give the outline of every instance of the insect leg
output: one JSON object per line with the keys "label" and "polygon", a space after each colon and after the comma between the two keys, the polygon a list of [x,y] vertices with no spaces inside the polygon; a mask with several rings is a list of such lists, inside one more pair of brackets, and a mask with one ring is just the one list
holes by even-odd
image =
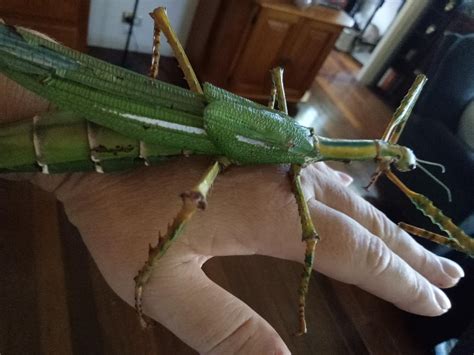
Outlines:
{"label": "insect leg", "polygon": [[278,109],[286,114],[288,114],[288,112],[286,98],[283,81],[283,68],[279,67],[276,67],[271,70],[272,76],[272,82],[276,89],[276,95],[277,99]]}
{"label": "insect leg", "polygon": [[154,21],[155,27],[162,31],[168,41],[176,56],[176,58],[184,74],[186,80],[191,90],[192,91],[198,93],[204,93],[194,71],[175,32],[171,26],[169,19],[166,12],[166,9],[162,7],[158,7],[150,14]]}
{"label": "insect leg", "polygon": [[154,26],[153,41],[152,54],[152,58],[149,75],[154,79],[157,79],[159,70],[159,63],[160,55],[159,51],[160,41],[160,37],[161,31],[159,27],[155,22]]}
{"label": "insect leg", "polygon": [[274,109],[275,105],[276,99],[277,90],[275,81],[273,73],[273,70],[269,71],[273,74],[271,75],[272,83],[272,87],[271,89],[269,101],[267,106],[271,109]]}
{"label": "insect leg", "polygon": [[310,215],[308,205],[302,189],[300,176],[301,166],[292,163],[290,176],[291,175],[293,190],[297,203],[301,222],[302,232],[302,239],[306,244],[304,263],[304,267],[298,292],[299,296],[299,330],[295,335],[301,335],[307,333],[306,319],[305,315],[306,297],[308,292],[310,280],[314,262],[315,247],[320,238],[315,228]]}
{"label": "insect leg", "polygon": [[[393,115],[381,139],[382,140],[392,144],[396,144],[407,122],[416,103],[427,80],[426,76],[420,73],[415,79],[415,80]],[[380,161],[375,172],[372,175],[368,185],[367,184],[366,189],[370,188],[378,179],[383,172],[389,168],[390,162],[388,161]]]}
{"label": "insect leg", "polygon": [[416,103],[427,80],[426,76],[420,73],[415,79],[415,80],[393,115],[390,122],[385,131],[381,139],[392,144],[396,144],[407,122]]}
{"label": "insect leg", "polygon": [[[315,250],[316,245],[319,240],[319,236],[314,226],[309,212],[309,208],[302,189],[300,173],[302,166],[297,164],[292,164],[290,174],[293,190],[296,200],[302,228],[302,239],[306,244],[304,263],[304,267],[298,292],[299,296],[299,329],[296,335],[301,335],[307,333],[306,316],[305,318],[306,297],[308,293],[309,285],[313,267]],[[279,110],[287,114],[287,107],[283,81],[283,69],[280,67],[272,69],[272,80],[275,87],[278,106]]]}
{"label": "insect leg", "polygon": [[146,327],[151,322],[145,319],[143,313],[142,301],[143,289],[147,284],[158,261],[166,252],[171,245],[181,234],[186,224],[198,209],[204,210],[206,206],[206,197],[212,185],[220,171],[225,166],[225,162],[216,161],[212,165],[206,172],[196,186],[191,190],[180,195],[183,201],[182,207],[172,222],[168,227],[165,235],[160,235],[156,246],[149,246],[148,258],[144,265],[139,271],[135,279],[135,307],[141,322],[142,326]]}
{"label": "insect leg", "polygon": [[388,178],[408,197],[418,210],[419,210],[435,224],[448,235],[447,240],[457,243],[462,251],[467,254],[474,257],[474,239],[469,236],[448,217],[444,215],[442,211],[433,204],[433,202],[423,195],[415,192],[410,189],[394,174],[388,170],[384,172]]}
{"label": "insect leg", "polygon": [[465,252],[464,248],[460,244],[456,239],[449,238],[445,236],[423,229],[403,222],[399,222],[398,225],[400,228],[413,235],[429,240],[441,245],[444,245],[461,252]]}

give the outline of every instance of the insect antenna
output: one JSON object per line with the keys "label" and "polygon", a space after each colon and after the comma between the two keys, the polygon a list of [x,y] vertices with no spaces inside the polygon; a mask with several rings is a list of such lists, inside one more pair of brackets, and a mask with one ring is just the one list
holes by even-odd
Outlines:
{"label": "insect antenna", "polygon": [[[422,167],[421,163],[417,165],[419,166],[418,167],[429,176],[436,182],[446,190],[449,202],[452,202],[452,198],[450,189],[440,180],[436,177],[427,169],[423,166]],[[442,166],[443,172],[444,174],[444,166],[441,165],[441,164],[433,163],[429,162],[433,165],[440,165]],[[417,160],[418,162],[422,162],[418,159]]]}
{"label": "insect antenna", "polygon": [[417,158],[416,160],[418,163],[422,163],[426,165],[430,165],[439,167],[440,168],[442,173],[445,173],[446,169],[445,166],[439,163],[428,161]]}

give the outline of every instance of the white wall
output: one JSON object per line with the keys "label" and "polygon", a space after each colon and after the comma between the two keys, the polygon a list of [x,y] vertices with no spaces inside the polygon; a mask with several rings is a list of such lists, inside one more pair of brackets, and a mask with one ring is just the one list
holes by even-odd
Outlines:
{"label": "white wall", "polygon": [[402,7],[398,15],[384,36],[375,48],[371,55],[369,60],[362,68],[357,75],[357,79],[362,83],[366,85],[374,84],[375,80],[398,47],[406,35],[430,3],[430,0],[407,0]]}
{"label": "white wall", "polygon": [[378,28],[380,36],[383,36],[397,15],[399,11],[402,4],[402,0],[392,0],[388,1],[385,1],[383,5],[380,7],[372,20],[372,24],[373,24]]}
{"label": "white wall", "polygon": [[[163,6],[167,8],[167,12],[173,27],[184,47],[186,42],[198,2],[198,0],[140,0],[137,11],[137,16],[142,18],[141,25],[134,27],[129,48],[132,51],[147,53],[151,53],[153,34],[153,22],[149,14],[153,9],[159,6]],[[122,14],[124,11],[133,12],[134,0],[91,0],[89,21],[88,38],[88,45],[116,49],[123,49],[125,46],[129,25],[122,22]],[[162,34],[162,39],[160,49],[161,54],[167,56],[173,56],[171,49]]]}

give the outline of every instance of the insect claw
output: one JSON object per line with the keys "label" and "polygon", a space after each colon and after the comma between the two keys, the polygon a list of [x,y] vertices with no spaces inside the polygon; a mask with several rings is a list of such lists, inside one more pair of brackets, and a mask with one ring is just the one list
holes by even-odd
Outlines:
{"label": "insect claw", "polygon": [[140,320],[140,324],[143,329],[147,329],[148,328],[148,324],[146,320],[145,320],[143,316],[142,316],[138,319]]}
{"label": "insect claw", "polygon": [[303,327],[302,325],[303,328],[293,333],[294,336],[298,337],[306,334],[307,332],[307,328],[306,323]]}
{"label": "insect claw", "polygon": [[198,208],[202,210],[205,210],[207,206],[207,202],[204,198],[202,201],[201,199],[198,203]]}

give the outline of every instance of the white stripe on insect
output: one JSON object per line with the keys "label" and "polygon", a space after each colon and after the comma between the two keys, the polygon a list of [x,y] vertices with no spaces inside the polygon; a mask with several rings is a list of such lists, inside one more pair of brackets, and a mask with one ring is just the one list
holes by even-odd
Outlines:
{"label": "white stripe on insect", "polygon": [[196,127],[188,126],[180,124],[153,118],[126,113],[122,113],[115,110],[105,109],[107,108],[101,108],[101,110],[115,114],[138,122],[152,126],[156,126],[182,132],[195,134],[202,135],[208,135],[204,129]]}
{"label": "white stripe on insect", "polygon": [[238,141],[246,143],[251,145],[260,146],[268,149],[272,147],[269,146],[265,143],[261,141],[257,140],[242,136],[243,135],[237,135],[236,137]]}

